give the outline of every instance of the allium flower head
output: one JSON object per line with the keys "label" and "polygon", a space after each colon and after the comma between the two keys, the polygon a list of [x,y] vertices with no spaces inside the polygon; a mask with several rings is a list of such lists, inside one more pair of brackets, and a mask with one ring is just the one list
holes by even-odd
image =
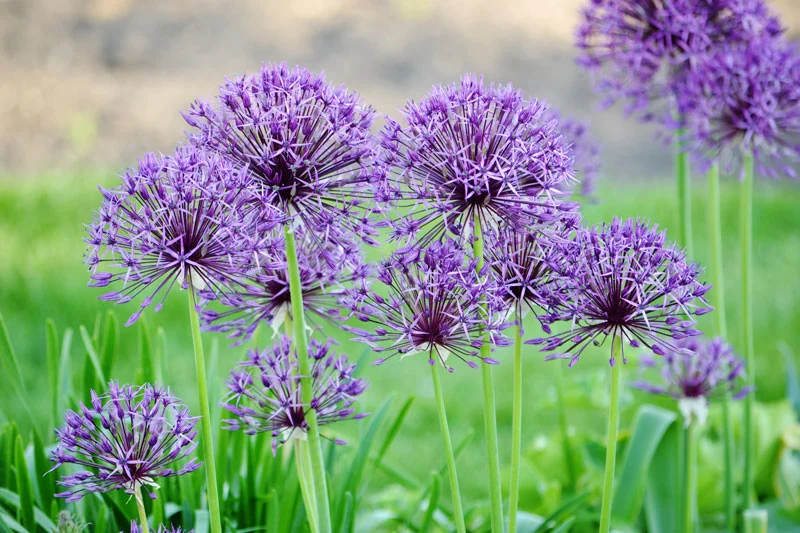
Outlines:
{"label": "allium flower head", "polygon": [[679,95],[683,107],[690,108],[689,135],[700,161],[721,160],[728,171],[740,165],[743,154],[752,153],[760,173],[776,178],[784,174],[796,178],[797,174],[793,166],[800,162],[800,49],[781,38],[768,38],[764,37],[739,46],[727,46],[714,51],[702,65],[688,77],[684,91]]}
{"label": "allium flower head", "polygon": [[708,402],[728,393],[732,394],[734,399],[741,399],[751,390],[744,386],[744,362],[735,355],[729,345],[719,337],[710,340],[694,337],[679,340],[676,344],[676,350],[667,352],[661,359],[643,358],[642,362],[646,368],[660,368],[662,383],[654,383],[639,381],[633,383],[632,387],[656,394],[668,395],[678,400],[682,412],[687,421],[694,416],[698,418],[701,424],[706,420]]}
{"label": "allium flower head", "polygon": [[[543,344],[542,351],[558,351],[552,358],[570,358],[573,365],[588,344],[601,345],[607,337],[619,338],[622,345],[626,343],[635,348],[644,344],[660,355],[674,349],[674,341],[699,334],[691,317],[709,312],[704,297],[710,287],[698,281],[702,269],[696,264],[688,262],[683,251],[665,240],[666,234],[637,220],[629,219],[623,222],[615,218],[612,223],[578,230],[573,240],[563,243],[551,259],[551,267],[557,274],[556,282],[547,287],[548,310],[540,317],[545,325],[565,320],[570,328],[547,338],[525,341],[531,344]],[[616,363],[612,352],[611,365]]]}
{"label": "allium flower head", "polygon": [[553,273],[550,267],[550,255],[557,252],[558,247],[569,238],[575,226],[562,224],[532,227],[525,231],[519,231],[507,228],[499,231],[492,237],[493,245],[488,251],[488,271],[497,286],[498,296],[504,301],[507,308],[514,316],[520,318],[530,310],[538,316],[547,304],[545,300],[548,290],[544,287],[553,281]]}
{"label": "allium flower head", "polygon": [[[250,338],[260,323],[265,322],[276,331],[280,329],[285,317],[291,315],[291,301],[284,239],[282,235],[268,237],[249,257],[247,264],[242,265],[240,283],[230,291],[217,294],[208,290],[200,295],[207,298],[201,316],[206,330],[225,332],[239,344]],[[314,317],[330,320],[343,319],[339,302],[347,287],[366,278],[371,271],[364,262],[358,244],[345,239],[324,243],[320,246],[309,236],[302,232],[297,232],[297,256],[306,317],[314,321]],[[216,299],[226,308],[220,311],[208,307],[208,302]]]}
{"label": "allium flower head", "polygon": [[[288,336],[282,336],[272,348],[261,351],[251,350],[246,361],[233,371],[227,383],[229,392],[222,406],[236,417],[224,421],[228,430],[242,430],[249,435],[268,431],[273,436],[273,451],[290,438],[305,439],[308,428],[306,414],[310,408],[316,410],[318,425],[323,426],[346,419],[356,420],[366,417],[369,413],[357,413],[353,406],[359,395],[365,391],[367,384],[364,380],[354,377],[355,365],[349,363],[346,357],[338,355],[331,349],[330,344],[323,344],[311,339],[309,353],[312,360],[311,373],[313,398],[310,406],[303,404],[300,387],[301,377],[298,373],[297,355]],[[342,440],[335,439],[336,444],[346,444]]]}
{"label": "allium flower head", "polygon": [[[247,234],[249,225],[241,206],[249,201],[242,171],[218,156],[190,147],[177,149],[173,156],[144,155],[137,167],[126,171],[122,176],[122,184],[114,189],[101,189],[104,200],[95,220],[89,227],[87,262],[92,272],[90,286],[99,287],[118,285],[117,289],[99,297],[120,304],[144,294],[140,308],[128,319],[127,326],[136,321],[144,309],[155,303],[155,312],[160,310],[167,295],[177,282],[181,287],[221,291],[237,273],[232,261],[240,235]],[[267,228],[269,217],[261,219],[261,225]]]}
{"label": "allium flower head", "polygon": [[[184,531],[182,528],[170,525],[169,527],[160,525],[156,528],[150,528],[156,533],[193,533],[195,530]],[[130,533],[140,533],[141,531],[139,524],[135,521],[131,521]]]}
{"label": "allium flower head", "polygon": [[[380,292],[389,291],[386,297],[365,283],[360,287],[350,290],[347,304],[356,318],[372,326],[371,332],[345,325],[345,329],[357,335],[356,340],[367,344],[377,352],[389,354],[373,364],[381,364],[398,353],[403,358],[419,353],[425,354],[432,366],[438,362],[451,371],[447,361],[451,354],[475,369],[478,365],[473,359],[481,360],[479,351],[484,341],[484,333],[488,330],[494,345],[506,345],[509,341],[498,332],[505,326],[494,318],[501,310],[503,303],[494,285],[476,273],[474,261],[469,261],[460,247],[452,240],[432,243],[427,249],[408,247],[396,252],[380,266],[377,279],[383,287]],[[493,358],[482,358],[483,363],[498,364]]]}
{"label": "allium flower head", "polygon": [[554,216],[552,211],[571,210],[575,205],[559,202],[568,180],[572,179],[572,155],[559,133],[557,124],[546,117],[546,106],[538,102],[525,100],[520,92],[509,86],[486,86],[481,78],[466,74],[458,84],[435,87],[418,103],[409,102],[402,111],[406,126],[390,119],[382,131],[381,138],[385,163],[390,169],[388,194],[410,213],[394,223],[395,237],[417,237],[425,245],[446,235],[471,236],[473,220],[477,217],[483,229],[507,225],[517,227]]}
{"label": "allium flower head", "polygon": [[558,127],[565,143],[571,145],[574,157],[575,174],[579,185],[572,187],[580,196],[590,199],[594,197],[600,166],[600,145],[596,138],[590,133],[588,125],[583,122],[573,118],[562,118],[557,109],[550,107],[549,116],[558,123]]}
{"label": "allium flower head", "polygon": [[303,227],[318,237],[329,236],[341,229],[354,231],[370,242],[376,231],[374,217],[376,192],[383,180],[383,174],[373,162],[374,150],[370,131],[376,112],[363,103],[359,96],[341,87],[334,87],[325,81],[324,75],[312,73],[300,67],[290,68],[283,64],[265,64],[258,73],[225,81],[215,104],[197,100],[183,115],[187,123],[196,130],[189,135],[192,141],[217,152],[245,167],[264,205],[271,206],[283,213],[286,220]]}
{"label": "allium flower head", "polygon": [[[770,14],[763,0],[591,0],[583,12],[577,36],[577,45],[580,52],[579,63],[593,73],[598,91],[607,97],[607,104],[624,99],[628,112],[644,113],[643,118],[652,118],[655,110],[653,104],[681,92],[682,77],[711,49],[736,42],[746,42],[763,33],[775,35],[781,32],[780,23]],[[670,102],[667,115],[677,112]]]}
{"label": "allium flower head", "polygon": [[70,410],[65,415],[66,424],[56,431],[58,443],[50,458],[56,465],[54,469],[64,464],[73,464],[85,469],[64,477],[57,483],[69,490],[56,495],[66,498],[68,502],[77,501],[88,493],[100,493],[120,489],[132,494],[135,488],[147,486],[157,487],[158,478],[182,475],[196,470],[201,465],[193,458],[181,467],[171,466],[192,455],[197,446],[195,426],[196,418],[189,415],[189,411],[168,389],[146,384],[142,386],[121,386],[115,382],[110,382],[107,393],[98,395],[92,390],[90,405],[81,404],[78,412]]}

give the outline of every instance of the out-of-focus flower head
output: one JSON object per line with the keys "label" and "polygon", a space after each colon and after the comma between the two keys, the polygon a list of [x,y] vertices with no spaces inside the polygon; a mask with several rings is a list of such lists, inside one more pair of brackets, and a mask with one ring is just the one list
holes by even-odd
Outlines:
{"label": "out-of-focus flower head", "polygon": [[742,155],[753,154],[759,173],[775,178],[785,175],[797,178],[796,166],[800,160],[800,47],[781,38],[764,37],[736,46],[726,46],[712,52],[700,68],[695,69],[687,79],[684,90],[678,96],[682,106],[688,109],[688,143],[694,150],[698,160],[706,166],[712,161],[720,161],[728,172],[741,168]]}
{"label": "out-of-focus flower head", "polygon": [[354,232],[371,244],[380,224],[374,216],[379,207],[376,202],[385,177],[380,166],[374,164],[374,146],[370,129],[376,114],[358,95],[327,83],[323,75],[312,73],[301,67],[290,68],[282,64],[264,64],[259,73],[237,77],[224,83],[216,102],[195,101],[183,115],[187,123],[195,129],[189,135],[191,141],[216,152],[247,168],[247,174],[263,205],[283,212],[285,222],[303,228],[320,241],[335,239],[343,232]]}
{"label": "out-of-focus flower head", "polygon": [[[104,300],[125,303],[143,295],[139,310],[130,317],[126,325],[134,323],[145,309],[154,304],[155,312],[160,310],[167,295],[176,283],[182,288],[222,292],[231,285],[238,272],[232,257],[239,253],[238,245],[249,232],[252,222],[247,219],[248,205],[252,199],[246,188],[243,171],[224,159],[193,147],[181,147],[171,156],[144,155],[137,167],[126,171],[122,176],[122,184],[114,189],[101,189],[103,202],[93,223],[89,227],[87,261],[92,273],[89,285],[93,287],[118,286],[115,290],[99,297]],[[265,213],[260,219],[260,225],[265,228],[278,222]]]}
{"label": "out-of-focus flower head", "polygon": [[[263,238],[259,237],[259,243],[250,247],[254,250],[244,258],[246,263],[241,266],[242,276],[233,290],[217,294],[210,291],[202,292],[201,296],[206,298],[201,315],[205,329],[227,333],[239,344],[252,337],[261,322],[268,324],[277,332],[288,315],[291,319],[291,300],[288,279],[284,237],[273,235]],[[337,320],[343,318],[339,302],[346,288],[366,278],[371,270],[364,262],[358,243],[341,238],[333,242],[316,243],[314,239],[302,231],[297,231],[297,257],[305,312],[308,319],[321,318],[327,320]],[[208,304],[216,299],[226,308],[221,310],[211,308]]]}
{"label": "out-of-focus flower head", "polygon": [[556,122],[547,118],[545,106],[537,101],[529,101],[511,86],[485,85],[482,78],[465,74],[457,84],[434,87],[419,103],[409,102],[402,110],[405,125],[389,119],[381,134],[384,162],[389,169],[387,195],[397,201],[404,214],[392,223],[395,238],[419,239],[422,246],[448,235],[466,240],[473,235],[473,222],[478,219],[484,231],[503,226],[522,227],[527,224],[551,220],[576,208],[574,204],[562,202],[569,180],[573,179],[571,150],[561,137]]}
{"label": "out-of-focus flower head", "polygon": [[76,465],[82,469],[61,479],[58,483],[67,490],[56,495],[70,502],[76,501],[89,493],[100,493],[121,489],[130,494],[137,488],[158,487],[157,479],[187,474],[201,466],[194,457],[179,468],[170,466],[192,455],[197,446],[195,425],[196,418],[189,415],[188,408],[166,388],[161,388],[148,384],[140,386],[121,386],[115,382],[110,382],[107,393],[99,395],[92,391],[90,406],[81,404],[78,411],[68,410],[65,415],[66,424],[55,432],[58,442],[49,459],[57,464],[53,469],[65,464]]}
{"label": "out-of-focus flower head", "polygon": [[576,40],[580,55],[578,62],[593,74],[597,91],[606,96],[605,105],[624,100],[627,112],[639,114],[644,120],[657,119],[670,123],[681,110],[675,107],[674,97],[681,92],[684,76],[696,66],[709,51],[737,42],[745,43],[762,34],[777,35],[782,31],[779,21],[770,12],[762,0],[591,0],[584,9]]}
{"label": "out-of-focus flower head", "polygon": [[506,325],[498,317],[505,306],[494,282],[477,274],[474,261],[468,260],[462,248],[449,239],[442,242],[434,242],[427,248],[407,247],[396,252],[380,266],[376,279],[384,286],[378,289],[365,283],[349,292],[349,297],[345,301],[357,319],[372,326],[370,331],[345,325],[344,328],[357,335],[356,340],[367,344],[377,352],[389,354],[375,361],[377,365],[398,354],[403,358],[419,353],[427,356],[431,365],[439,363],[452,372],[447,359],[453,355],[473,368],[478,368],[475,358],[487,364],[498,364],[493,358],[481,358],[479,351],[487,331],[493,345],[508,345],[508,340],[500,332]]}
{"label": "out-of-focus flower head", "polygon": [[[692,315],[701,315],[711,311],[704,298],[710,286],[698,281],[702,270],[697,264],[688,262],[683,250],[666,241],[666,234],[641,221],[630,219],[623,222],[615,218],[612,223],[578,230],[572,240],[563,242],[550,257],[550,265],[557,277],[555,282],[543,287],[547,310],[540,317],[548,334],[551,324],[562,321],[569,325],[568,330],[525,342],[542,345],[542,351],[557,352],[547,358],[570,358],[570,365],[577,362],[584,349],[590,344],[601,345],[608,337],[620,339],[621,346],[628,344],[633,347],[643,345],[662,355],[674,349],[674,342],[698,334]],[[617,364],[612,350],[611,365]]]}
{"label": "out-of-focus flower head", "polygon": [[571,144],[574,157],[575,174],[579,184],[572,187],[583,198],[594,199],[595,190],[600,168],[600,145],[598,141],[591,133],[587,124],[571,117],[563,118],[557,109],[550,107],[547,114],[558,123],[558,127],[565,143]]}
{"label": "out-of-focus flower head", "polygon": [[[361,393],[365,391],[368,384],[363,379],[354,377],[355,365],[349,363],[345,356],[335,354],[329,343],[323,344],[311,339],[308,355],[312,358],[311,373],[313,396],[310,406],[303,403],[300,387],[302,377],[298,373],[297,355],[288,336],[282,336],[274,346],[263,351],[251,350],[246,361],[233,371],[227,382],[229,392],[222,406],[236,417],[224,421],[226,428],[233,431],[242,430],[248,434],[267,432],[273,437],[273,452],[290,438],[306,439],[308,428],[306,414],[311,408],[316,411],[318,424],[322,427],[335,422],[349,419],[354,420],[366,417],[369,413],[357,413],[353,406]],[[333,439],[338,444],[346,443],[338,439]]]}
{"label": "out-of-focus flower head", "polygon": [[679,406],[687,422],[695,416],[702,425],[706,420],[708,402],[726,394],[732,394],[733,399],[741,399],[751,391],[745,384],[745,362],[734,354],[732,348],[720,337],[710,340],[694,337],[679,340],[676,344],[676,350],[667,352],[662,358],[641,358],[645,368],[660,368],[661,383],[638,381],[632,383],[632,387],[656,394],[668,395],[679,401]]}

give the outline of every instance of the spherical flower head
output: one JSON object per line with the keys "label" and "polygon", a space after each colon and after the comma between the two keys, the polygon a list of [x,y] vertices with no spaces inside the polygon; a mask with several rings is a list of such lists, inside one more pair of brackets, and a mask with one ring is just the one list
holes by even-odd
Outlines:
{"label": "spherical flower head", "polygon": [[546,117],[546,106],[536,101],[525,100],[520,92],[509,86],[485,85],[482,78],[465,74],[457,84],[435,87],[419,103],[409,102],[402,111],[406,126],[389,119],[381,134],[384,162],[389,170],[387,195],[396,200],[407,214],[394,221],[394,237],[418,238],[423,246],[444,236],[471,237],[473,221],[478,220],[483,230],[504,226],[520,227],[541,220],[543,208],[549,216],[552,209],[574,211],[574,204],[560,202],[567,182],[572,179],[572,153],[560,136],[556,123]]}
{"label": "spherical flower head", "polygon": [[[169,527],[160,524],[157,528],[150,528],[157,533],[194,533],[194,530],[185,531],[179,527],[170,525]],[[136,521],[131,521],[130,533],[139,533],[142,531],[139,525]]]}
{"label": "spherical flower head", "polygon": [[180,467],[172,466],[191,456],[197,446],[196,417],[191,417],[187,407],[167,389],[147,384],[140,386],[120,385],[116,382],[110,382],[106,393],[99,395],[92,391],[90,405],[81,404],[78,411],[68,410],[65,416],[66,425],[56,430],[57,444],[49,459],[57,464],[53,469],[65,464],[71,464],[85,468],[61,479],[58,483],[67,489],[55,496],[66,498],[68,502],[76,501],[89,493],[100,493],[121,489],[132,495],[136,488],[158,487],[157,479],[186,474],[199,468],[200,464],[193,458]]}
{"label": "spherical flower head", "polygon": [[398,353],[402,359],[419,353],[426,355],[431,365],[439,363],[452,372],[448,361],[451,354],[473,368],[477,368],[476,359],[487,364],[498,364],[493,358],[481,358],[479,351],[484,342],[484,333],[488,330],[493,345],[507,345],[509,341],[498,332],[507,325],[497,318],[503,305],[499,292],[491,281],[477,274],[474,261],[468,260],[463,250],[452,240],[432,243],[426,250],[408,246],[395,253],[380,266],[377,279],[383,287],[376,289],[366,283],[349,291],[349,298],[344,301],[357,319],[372,326],[371,331],[349,326],[343,327],[357,336],[355,340],[366,343],[378,353],[387,353],[373,364],[381,364]]}
{"label": "spherical flower head", "polygon": [[[217,294],[209,291],[200,294],[204,299],[201,314],[204,329],[228,333],[237,345],[251,338],[261,323],[269,325],[276,332],[281,328],[286,317],[291,317],[291,302],[284,236],[282,232],[278,235],[271,235],[252,246],[253,252],[246,255],[240,269],[242,274],[233,290]],[[347,239],[319,243],[305,232],[297,231],[296,246],[305,315],[312,323],[316,318],[325,321],[344,319],[340,302],[347,288],[365,279],[370,273],[370,269],[364,262],[358,243]],[[210,304],[215,300],[224,305],[224,310],[211,309]]]}
{"label": "spherical flower head", "polygon": [[[582,13],[582,20],[577,33],[576,42],[579,52],[578,62],[592,73],[598,91],[606,96],[606,106],[622,99],[626,104],[626,112],[640,114],[645,121],[654,118],[671,122],[679,109],[675,108],[673,99],[682,89],[682,79],[708,51],[727,43],[746,42],[763,33],[776,34],[781,32],[780,24],[771,14],[762,0],[591,0]],[[666,98],[668,110],[657,109]]]}
{"label": "spherical flower head", "polygon": [[[563,243],[552,256],[550,262],[557,278],[544,294],[548,310],[540,316],[549,334],[549,325],[563,320],[571,326],[567,330],[545,338],[526,341],[531,344],[541,344],[543,351],[557,352],[547,358],[570,358],[570,366],[576,363],[588,344],[601,345],[607,337],[618,339],[623,347],[623,362],[627,362],[624,353],[625,343],[633,347],[647,346],[660,355],[674,349],[674,342],[698,334],[692,316],[710,312],[704,298],[710,286],[698,281],[702,270],[697,264],[688,262],[683,251],[666,240],[666,234],[638,220],[629,219],[623,222],[615,218],[612,223],[578,230],[572,240]],[[611,365],[617,364],[612,350]]]}
{"label": "spherical flower head", "polygon": [[547,305],[545,298],[548,290],[544,287],[553,282],[554,274],[550,266],[550,255],[557,252],[559,246],[570,239],[571,233],[577,228],[572,224],[559,223],[546,226],[529,227],[526,231],[507,228],[498,231],[492,237],[493,245],[487,252],[488,274],[496,284],[498,296],[505,304],[508,314],[515,316],[518,322],[529,310],[538,316]]}
{"label": "spherical flower head", "polygon": [[635,381],[631,386],[651,393],[670,396],[677,400],[687,422],[696,417],[701,424],[705,422],[708,402],[730,393],[734,399],[741,399],[749,393],[750,389],[744,386],[745,374],[745,362],[737,357],[730,346],[720,336],[710,340],[704,338],[690,337],[676,342],[676,350],[670,351],[660,358],[642,358],[644,368],[660,368],[661,382],[657,383],[642,381]]}
{"label": "spherical flower head", "polygon": [[[311,372],[313,398],[310,405],[303,403],[300,389],[302,376],[298,372],[297,356],[289,337],[282,336],[274,346],[263,351],[251,350],[248,355],[248,359],[232,372],[227,384],[229,392],[222,406],[236,417],[224,421],[226,429],[234,431],[243,430],[246,434],[271,433],[273,440],[273,450],[290,439],[306,439],[308,429],[307,414],[310,409],[315,409],[320,427],[343,420],[357,420],[366,417],[369,413],[357,413],[353,406],[368,385],[363,379],[354,377],[355,365],[349,363],[345,356],[336,354],[328,343],[324,344],[312,339],[309,348],[309,355],[312,359]],[[338,439],[333,439],[336,444],[346,444]]]}
{"label": "spherical flower head", "polygon": [[796,179],[797,173],[793,167],[800,161],[800,48],[781,38],[762,37],[745,44],[726,46],[712,52],[700,67],[689,76],[680,97],[683,106],[692,110],[688,115],[689,139],[700,162],[720,161],[729,173],[736,167],[742,168],[741,161],[744,154],[753,154],[759,173],[775,178],[786,175]]}
{"label": "spherical flower head", "polygon": [[573,186],[574,191],[586,199],[594,199],[600,164],[600,146],[598,141],[591,133],[587,124],[574,118],[562,118],[558,110],[551,107],[548,113],[551,119],[556,121],[564,142],[571,145],[574,158],[575,175],[579,185]]}
{"label": "spherical flower head", "polygon": [[219,153],[245,168],[263,204],[282,212],[287,223],[299,226],[320,237],[330,237],[338,231],[354,231],[372,245],[378,223],[373,216],[378,208],[374,198],[383,181],[383,172],[373,163],[374,147],[370,130],[376,114],[359,96],[342,87],[335,87],[325,81],[324,75],[312,73],[301,67],[289,68],[283,63],[264,65],[258,73],[227,80],[221,87],[218,99],[213,104],[197,100],[182,116],[194,130],[189,135],[192,142]]}
{"label": "spherical flower head", "polygon": [[[245,186],[244,173],[224,159],[193,147],[181,147],[171,156],[144,155],[137,167],[126,171],[122,176],[122,184],[114,189],[102,189],[103,203],[93,223],[89,227],[87,261],[92,272],[89,286],[96,287],[120,286],[99,298],[121,304],[143,295],[139,310],[131,316],[126,325],[134,323],[145,309],[154,304],[155,312],[160,310],[167,295],[176,283],[182,288],[207,289],[215,292],[225,290],[237,273],[231,258],[237,253],[236,246],[252,225],[247,219],[248,205],[251,199]],[[264,215],[258,218],[262,227],[268,227],[270,216]]]}

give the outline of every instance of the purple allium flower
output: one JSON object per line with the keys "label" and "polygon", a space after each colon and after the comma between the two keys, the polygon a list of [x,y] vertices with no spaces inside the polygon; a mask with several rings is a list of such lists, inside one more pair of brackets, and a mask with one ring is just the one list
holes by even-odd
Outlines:
{"label": "purple allium flower", "polygon": [[550,108],[550,115],[552,119],[557,121],[559,129],[565,143],[570,144],[574,155],[575,172],[579,185],[574,187],[575,192],[586,199],[593,199],[600,166],[600,146],[598,141],[590,132],[588,126],[584,122],[571,118],[561,118],[556,109]]}
{"label": "purple allium flower", "polygon": [[[313,339],[310,341],[309,354],[312,360],[311,372],[313,397],[310,407],[302,403],[297,357],[289,337],[283,335],[272,348],[263,351],[251,350],[248,354],[248,359],[232,372],[227,384],[229,393],[222,406],[237,418],[224,420],[228,430],[242,430],[247,434],[270,432],[273,438],[273,450],[291,438],[305,439],[308,428],[305,414],[310,408],[316,411],[318,424],[322,426],[347,419],[356,420],[366,417],[369,413],[357,413],[353,406],[358,396],[365,391],[368,385],[363,379],[354,377],[355,365],[349,363],[345,356],[336,354],[331,348],[329,343],[323,344]],[[346,444],[342,440],[335,439],[336,444]]]}
{"label": "purple allium flower", "polygon": [[[432,366],[438,361],[449,371],[454,371],[446,362],[451,353],[474,369],[478,366],[472,359],[481,359],[479,351],[487,330],[491,335],[493,345],[506,345],[510,342],[498,332],[506,325],[495,320],[504,305],[494,285],[477,274],[474,261],[468,261],[463,250],[453,241],[449,239],[443,242],[434,242],[426,249],[408,247],[396,252],[380,266],[377,278],[390,294],[384,297],[365,283],[360,287],[350,290],[347,304],[359,320],[372,325],[372,332],[349,326],[343,327],[358,336],[355,340],[366,343],[377,352],[390,354],[377,360],[374,364],[381,364],[398,353],[403,358],[418,353],[426,354]],[[483,363],[497,364],[496,359],[484,358]]]}
{"label": "purple allium flower", "polygon": [[228,80],[221,86],[218,100],[213,104],[197,100],[183,115],[187,123],[196,130],[189,134],[191,141],[217,152],[247,168],[249,176],[263,203],[280,211],[288,222],[302,226],[316,237],[335,237],[334,233],[344,229],[354,231],[372,245],[377,223],[374,219],[376,193],[383,181],[383,172],[374,163],[374,145],[370,131],[376,112],[363,103],[358,95],[326,82],[324,76],[299,67],[291,69],[282,64],[265,64],[258,73]]}
{"label": "purple allium flower", "polygon": [[[582,13],[582,21],[577,32],[578,62],[593,73],[597,90],[607,96],[606,105],[621,100],[626,101],[626,111],[632,113],[643,113],[644,120],[660,114],[652,106],[681,93],[682,76],[694,67],[709,50],[735,42],[746,42],[763,33],[777,35],[782,31],[778,20],[771,15],[763,0],[591,0]],[[663,116],[655,117],[669,121],[677,111],[670,100]]]}
{"label": "purple allium flower", "polygon": [[[182,528],[170,525],[169,527],[161,525],[153,529],[155,533],[193,533],[195,530],[184,531]],[[140,533],[141,529],[136,521],[131,521],[130,533]]]}
{"label": "purple allium flower", "polygon": [[723,47],[711,53],[706,61],[687,78],[685,89],[679,96],[683,106],[689,109],[689,136],[700,161],[721,160],[728,172],[740,165],[742,156],[747,153],[753,154],[760,173],[776,178],[783,174],[796,178],[797,174],[793,166],[800,162],[800,50],[796,45],[781,38],[759,38],[744,45]]}
{"label": "purple allium flower", "polygon": [[201,465],[193,458],[178,469],[169,466],[190,456],[197,446],[195,429],[196,417],[190,417],[187,407],[167,389],[147,384],[140,386],[121,386],[116,382],[110,382],[107,393],[100,395],[91,390],[91,406],[81,404],[79,412],[68,410],[65,415],[66,424],[56,431],[58,443],[50,458],[56,465],[53,470],[64,464],[74,464],[85,469],[65,477],[57,483],[69,490],[56,495],[66,498],[68,502],[76,501],[89,493],[100,493],[120,489],[132,494],[135,488],[150,486],[157,487],[157,478],[182,475],[196,470]]}
{"label": "purple allium flower", "polygon": [[[240,344],[251,337],[260,323],[265,322],[276,331],[281,327],[285,317],[291,315],[291,300],[288,279],[284,238],[282,234],[270,237],[258,245],[258,250],[251,254],[247,265],[243,265],[241,282],[230,291],[217,294],[207,291],[202,292],[206,306],[201,313],[205,329],[227,333]],[[369,275],[370,270],[363,260],[358,244],[347,239],[338,239],[334,242],[317,243],[304,232],[297,231],[297,256],[303,295],[303,303],[307,319],[317,317],[328,320],[342,319],[339,302],[346,288]],[[211,300],[217,300],[227,308],[219,311],[206,307]]]}
{"label": "purple allium flower", "polygon": [[519,319],[530,310],[538,316],[547,304],[545,300],[548,291],[543,287],[552,282],[553,278],[549,256],[557,252],[559,246],[570,238],[570,234],[575,230],[574,225],[558,224],[547,226],[532,227],[525,231],[518,231],[508,228],[498,231],[492,236],[493,245],[487,250],[489,273],[498,288],[498,295],[504,302],[507,310]]}
{"label": "purple allium flower", "polygon": [[[555,282],[547,287],[548,310],[540,316],[548,334],[550,324],[563,320],[570,324],[569,329],[546,338],[525,341],[530,344],[543,344],[542,351],[560,351],[549,358],[571,358],[570,366],[576,363],[588,344],[601,345],[607,337],[617,338],[633,347],[645,345],[660,355],[674,349],[673,341],[700,334],[691,317],[709,312],[704,296],[711,287],[698,281],[702,270],[697,264],[688,262],[683,251],[667,241],[665,233],[638,220],[629,219],[623,222],[615,218],[612,223],[578,230],[572,241],[562,243],[551,259],[551,267],[557,274]],[[611,365],[616,363],[612,350]],[[627,361],[623,349],[623,363]]]}
{"label": "purple allium flower", "polygon": [[[90,286],[102,288],[116,283],[122,287],[99,297],[120,304],[144,294],[139,310],[130,317],[126,325],[134,323],[145,309],[155,301],[155,312],[160,310],[167,295],[177,282],[181,287],[221,291],[237,273],[231,258],[237,253],[235,247],[247,233],[250,226],[243,215],[245,205],[249,200],[243,172],[224,159],[191,147],[181,147],[171,156],[144,155],[136,168],[127,170],[122,177],[122,185],[113,189],[101,189],[104,200],[95,220],[89,227],[87,262],[92,270]],[[267,228],[268,215],[260,223]]]}
{"label": "purple allium flower", "polygon": [[566,143],[562,141],[556,123],[547,118],[546,106],[536,101],[528,101],[511,86],[486,86],[481,78],[465,74],[457,84],[435,87],[418,103],[409,102],[402,111],[407,126],[389,119],[381,134],[384,162],[390,169],[387,194],[409,212],[394,223],[394,236],[415,238],[421,233],[420,242],[425,245],[447,234],[471,236],[473,220],[477,217],[484,230],[502,226],[518,227],[552,217],[552,209],[573,210],[575,205],[558,201],[572,177],[572,155]]}
{"label": "purple allium flower", "polygon": [[690,337],[676,342],[676,350],[667,352],[660,360],[650,357],[641,359],[645,368],[660,368],[662,383],[651,383],[644,381],[632,382],[632,387],[656,394],[669,395],[678,401],[682,412],[688,421],[693,415],[698,418],[701,424],[705,421],[708,402],[724,394],[731,393],[734,399],[740,399],[749,393],[750,389],[744,386],[744,362],[734,354],[731,347],[721,338],[717,337],[712,340]]}

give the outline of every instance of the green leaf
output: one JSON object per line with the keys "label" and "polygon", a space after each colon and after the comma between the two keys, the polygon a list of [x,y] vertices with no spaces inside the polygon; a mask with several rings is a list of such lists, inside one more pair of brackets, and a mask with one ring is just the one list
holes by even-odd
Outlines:
{"label": "green leaf", "polygon": [[643,405],[638,410],[632,425],[632,435],[629,441],[620,466],[620,473],[617,478],[614,498],[613,514],[617,521],[630,525],[635,523],[640,513],[642,508],[650,464],[661,440],[669,427],[676,421],[677,415],[673,412],[650,405]]}
{"label": "green leaf", "polygon": [[24,447],[21,436],[17,435],[15,454],[16,481],[17,491],[19,498],[19,505],[17,514],[17,518],[20,523],[30,531],[35,529],[33,492],[29,475],[29,470],[24,453]]}
{"label": "green leaf", "polygon": [[[5,380],[12,388],[29,417],[32,424],[34,423],[35,419],[27,401],[28,395],[20,369],[2,314],[0,314],[0,362],[5,369]],[[11,413],[6,411],[7,417],[12,418]]]}
{"label": "green leaf", "polygon": [[585,492],[570,498],[548,516],[544,518],[543,522],[535,529],[535,533],[540,533],[553,532],[555,528],[559,528],[566,523],[570,523],[574,519],[574,515],[577,509],[584,505],[586,501],[589,497],[591,493]]}
{"label": "green leaf", "polygon": [[56,487],[54,475],[47,476],[46,474],[50,468],[50,463],[47,457],[42,440],[38,432],[34,431],[33,440],[33,445],[34,461],[36,468],[33,473],[38,481],[39,491],[39,501],[43,509],[49,509],[53,501]]}
{"label": "green leaf", "polygon": [[[470,444],[474,436],[474,431],[469,431],[467,435],[460,442],[454,449],[454,457],[456,461],[459,459],[462,454]],[[439,475],[442,477],[444,477],[447,471],[447,464],[445,460],[444,460],[438,471]]]}
{"label": "green leaf", "polygon": [[112,376],[113,366],[116,358],[117,352],[119,332],[119,325],[118,320],[113,312],[108,311],[105,320],[100,344],[101,350],[100,358],[103,375],[108,376]]}
{"label": "green leaf", "polygon": [[345,495],[344,503],[345,507],[344,515],[340,529],[341,533],[348,533],[351,531],[353,519],[354,501],[353,494],[348,491]]}
{"label": "green leaf", "polygon": [[795,361],[794,354],[790,346],[784,340],[779,344],[778,348],[783,357],[786,368],[787,382],[787,396],[791,403],[799,420],[800,418],[800,378]]}
{"label": "green leaf", "polygon": [[406,400],[396,416],[378,452],[376,460],[376,465],[379,465],[393,442],[397,436],[408,414],[410,409],[416,399],[412,396]]}
{"label": "green leaf", "polygon": [[[104,393],[107,388],[107,381],[103,372],[102,367],[98,358],[94,343],[85,327],[82,324],[79,328],[80,334],[90,362],[96,376],[102,385],[101,389]],[[85,386],[91,386],[91,383],[85,383]]]}
{"label": "green leaf", "polygon": [[432,476],[432,482],[430,490],[430,495],[427,503],[427,507],[423,519],[420,531],[425,532],[430,531],[433,524],[434,516],[435,511],[438,509],[441,492],[441,479],[439,475],[434,473]]}
{"label": "green leaf", "polygon": [[71,349],[73,330],[67,329],[64,334],[61,345],[61,350],[58,374],[57,398],[56,402],[58,406],[57,411],[56,426],[58,426],[62,418],[62,413],[64,412],[66,400],[72,396]]}
{"label": "green leaf", "polygon": [[517,512],[517,529],[518,533],[536,533],[545,523],[545,519],[540,516],[522,511]]}
{"label": "green leaf", "polygon": [[679,423],[673,423],[663,436],[650,463],[645,500],[645,513],[648,533],[673,533],[681,530],[680,513],[676,512],[682,504],[681,472],[679,456],[682,430]]}

